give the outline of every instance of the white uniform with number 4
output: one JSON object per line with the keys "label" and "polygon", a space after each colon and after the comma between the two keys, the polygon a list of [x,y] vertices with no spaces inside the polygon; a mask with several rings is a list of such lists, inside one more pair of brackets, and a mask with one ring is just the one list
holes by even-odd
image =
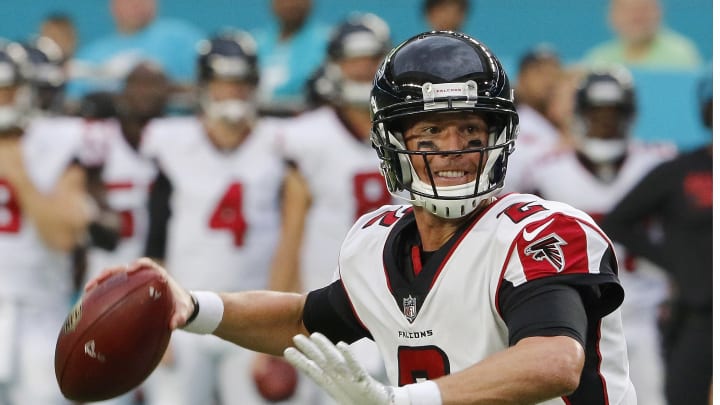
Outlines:
{"label": "white uniform with number 4", "polygon": [[[170,200],[171,217],[168,224],[165,263],[167,269],[180,284],[191,290],[237,291],[266,288],[270,265],[277,239],[280,224],[279,199],[286,166],[277,150],[277,125],[275,120],[260,120],[252,132],[236,150],[225,152],[218,150],[210,141],[201,122],[196,117],[155,120],[145,131],[141,151],[155,161],[172,185]],[[212,404],[214,386],[218,385],[223,403],[264,403],[256,393],[249,366],[254,354],[213,336],[200,336],[177,331],[173,336],[171,345],[174,357],[171,365],[158,368],[149,381],[149,404]]]}

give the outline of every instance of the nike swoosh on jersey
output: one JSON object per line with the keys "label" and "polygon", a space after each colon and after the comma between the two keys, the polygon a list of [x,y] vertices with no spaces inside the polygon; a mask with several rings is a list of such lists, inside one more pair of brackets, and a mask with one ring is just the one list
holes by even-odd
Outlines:
{"label": "nike swoosh on jersey", "polygon": [[541,225],[533,231],[529,232],[528,233],[527,229],[523,229],[523,238],[527,241],[531,241],[537,237],[540,232],[541,232],[551,224],[554,220],[554,218],[549,221]]}

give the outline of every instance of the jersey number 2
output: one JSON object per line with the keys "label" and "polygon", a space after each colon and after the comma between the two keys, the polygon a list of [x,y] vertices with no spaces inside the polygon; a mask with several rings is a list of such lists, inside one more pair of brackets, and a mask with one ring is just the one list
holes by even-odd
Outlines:
{"label": "jersey number 2", "polygon": [[243,215],[242,208],[242,200],[243,192],[241,183],[232,183],[223,196],[210,217],[209,225],[211,229],[224,230],[228,230],[233,234],[235,246],[242,246],[244,242],[244,237],[247,227],[247,223]]}
{"label": "jersey number 2", "polygon": [[21,219],[20,208],[12,187],[6,180],[0,178],[0,233],[15,233],[19,232],[21,225]]}
{"label": "jersey number 2", "polygon": [[398,347],[398,380],[399,386],[438,378],[450,373],[449,361],[445,352],[436,346],[421,346],[417,347],[405,346]]}

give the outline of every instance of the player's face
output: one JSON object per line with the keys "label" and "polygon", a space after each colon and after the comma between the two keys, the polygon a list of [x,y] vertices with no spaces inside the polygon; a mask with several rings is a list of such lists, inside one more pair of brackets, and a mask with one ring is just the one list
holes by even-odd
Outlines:
{"label": "player's face", "polygon": [[362,56],[358,57],[352,57],[341,60],[337,63],[341,70],[343,75],[346,79],[358,82],[372,82],[378,66],[382,57],[368,56]]}
{"label": "player's face", "polygon": [[212,79],[207,85],[208,95],[212,101],[241,100],[249,100],[254,93],[255,87],[250,83],[233,80],[219,79]]}
{"label": "player's face", "polygon": [[15,98],[16,92],[17,94],[18,87],[14,86],[7,87],[0,87],[0,106],[10,105],[14,104]]}
{"label": "player's face", "polygon": [[[444,151],[458,151],[473,148],[487,147],[489,136],[487,123],[481,115],[466,113],[429,113],[408,123],[404,135],[406,147],[411,151],[439,152]],[[411,162],[421,180],[427,184],[431,184],[430,173],[436,186],[450,186],[464,184],[474,181],[480,168],[487,160],[487,153],[479,152],[458,154],[458,153],[449,154],[411,155]]]}
{"label": "player's face", "polygon": [[605,106],[603,107],[594,107],[587,110],[584,115],[587,131],[586,136],[591,138],[602,139],[610,139],[621,138],[625,136],[624,132],[625,122],[627,118],[619,107]]}

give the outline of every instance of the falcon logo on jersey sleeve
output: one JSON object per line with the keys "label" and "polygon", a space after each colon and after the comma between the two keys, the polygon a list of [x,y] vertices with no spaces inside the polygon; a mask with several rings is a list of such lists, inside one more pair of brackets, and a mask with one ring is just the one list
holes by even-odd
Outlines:
{"label": "falcon logo on jersey sleeve", "polygon": [[543,220],[529,224],[519,234],[516,239],[516,252],[526,280],[536,279],[551,276],[560,273],[566,274],[571,273],[589,273],[588,246],[588,237],[585,231],[575,218],[562,215],[554,215]]}
{"label": "falcon logo on jersey sleeve", "polygon": [[539,261],[546,260],[559,272],[565,267],[565,258],[561,247],[568,244],[555,233],[553,233],[524,248],[524,254],[533,258],[534,260]]}

